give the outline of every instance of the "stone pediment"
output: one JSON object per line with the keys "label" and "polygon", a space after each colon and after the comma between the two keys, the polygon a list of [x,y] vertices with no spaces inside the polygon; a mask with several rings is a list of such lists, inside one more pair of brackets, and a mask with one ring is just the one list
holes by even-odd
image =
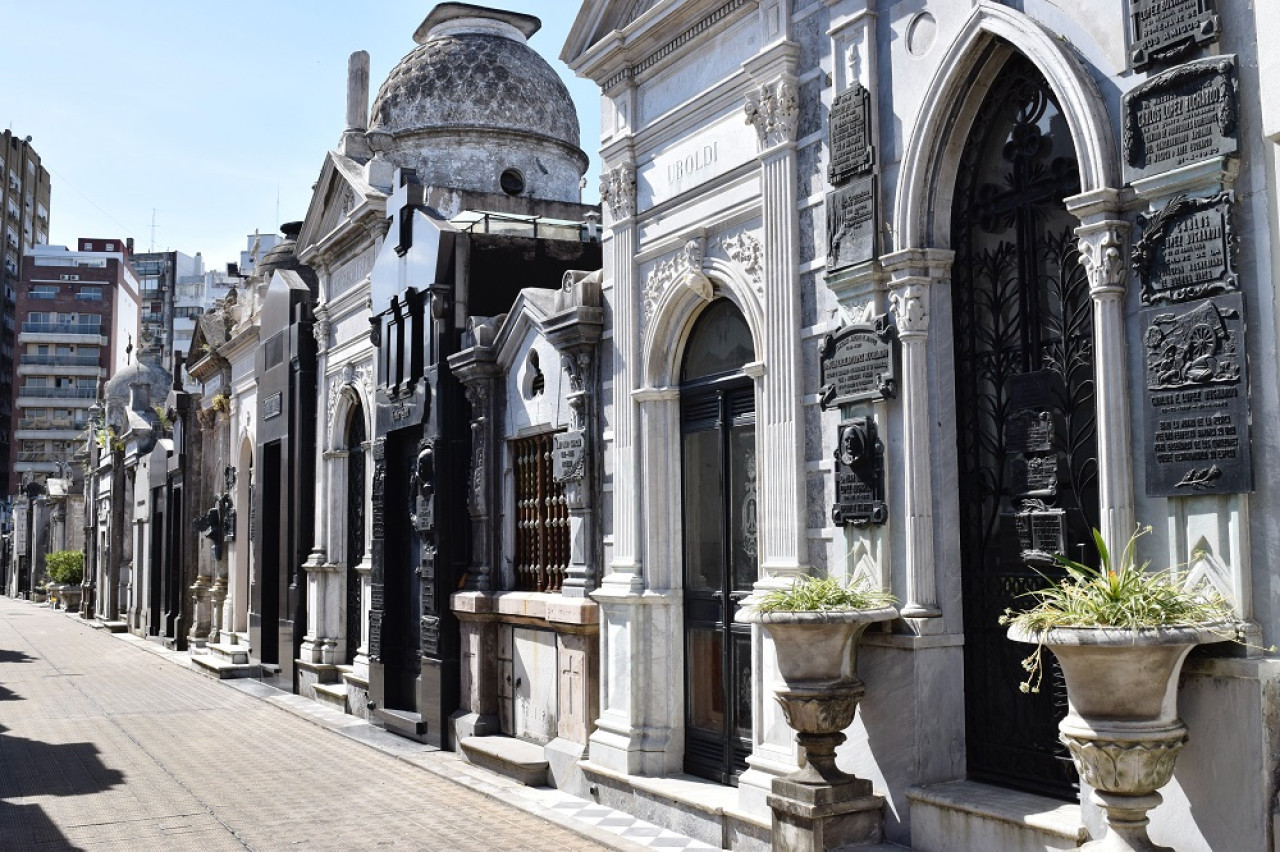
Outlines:
{"label": "stone pediment", "polygon": [[387,193],[367,182],[364,164],[335,151],[326,153],[320,176],[316,183],[298,241],[299,258],[318,244],[332,241],[331,237],[353,212],[370,203],[377,205],[385,204]]}
{"label": "stone pediment", "polygon": [[563,61],[572,66],[574,61],[611,32],[624,29],[641,17],[651,9],[659,5],[664,0],[588,0],[581,7],[560,57]]}

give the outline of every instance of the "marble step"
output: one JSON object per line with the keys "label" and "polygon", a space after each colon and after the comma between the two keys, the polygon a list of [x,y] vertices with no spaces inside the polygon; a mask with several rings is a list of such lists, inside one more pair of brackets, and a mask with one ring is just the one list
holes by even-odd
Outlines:
{"label": "marble step", "polygon": [[236,664],[248,664],[250,660],[250,647],[246,645],[218,642],[220,643],[208,643],[205,650],[211,655]]}
{"label": "marble step", "polygon": [[236,662],[229,658],[215,653],[207,653],[196,655],[192,654],[191,660],[193,669],[203,674],[220,679],[245,678],[256,678],[262,676],[262,665],[248,661],[247,654],[244,662]]}
{"label": "marble step", "polygon": [[462,753],[469,762],[517,781],[527,786],[538,787],[548,786],[548,772],[549,766],[543,746],[507,736],[462,737],[459,744]]}
{"label": "marble step", "polygon": [[347,686],[345,682],[336,683],[317,683],[312,686],[315,698],[318,702],[332,707],[343,712],[350,712],[347,706]]}

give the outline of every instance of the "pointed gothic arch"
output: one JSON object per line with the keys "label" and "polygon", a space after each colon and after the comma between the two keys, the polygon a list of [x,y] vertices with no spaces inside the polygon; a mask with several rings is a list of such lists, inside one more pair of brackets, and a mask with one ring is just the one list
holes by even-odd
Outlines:
{"label": "pointed gothic arch", "polygon": [[1054,93],[1071,134],[1079,162],[1081,195],[1118,187],[1119,161],[1112,124],[1097,84],[1064,41],[1021,12],[987,0],[980,0],[946,51],[929,86],[920,109],[920,117],[908,137],[893,215],[894,251],[922,248],[948,248],[952,194],[964,140],[984,95],[1011,52],[1021,52],[1040,71]]}

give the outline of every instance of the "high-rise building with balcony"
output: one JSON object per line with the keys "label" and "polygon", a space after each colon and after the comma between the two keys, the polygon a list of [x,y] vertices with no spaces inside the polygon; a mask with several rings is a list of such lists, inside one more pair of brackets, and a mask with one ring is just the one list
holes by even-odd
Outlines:
{"label": "high-rise building with balcony", "polygon": [[49,175],[31,144],[31,137],[20,138],[7,129],[0,136],[0,270],[0,465],[6,465],[0,476],[5,481],[9,479],[13,423],[12,410],[16,317],[15,312],[22,257],[35,246],[47,243],[49,230],[50,184]]}
{"label": "high-rise building with balcony", "polygon": [[175,352],[187,353],[194,327],[194,320],[201,312],[200,303],[204,280],[203,258],[199,252],[194,258],[178,251],[131,253],[130,262],[139,282],[142,314],[141,339],[139,343],[139,357],[144,363],[162,368],[172,375]]}
{"label": "high-rise building with balcony", "polygon": [[140,286],[129,260],[125,241],[82,237],[75,251],[62,246],[35,246],[24,256],[16,303],[16,378],[12,386],[13,438],[7,461],[8,494],[16,493],[25,473],[41,479],[64,471],[83,437],[97,393],[98,382],[136,357],[140,334]]}

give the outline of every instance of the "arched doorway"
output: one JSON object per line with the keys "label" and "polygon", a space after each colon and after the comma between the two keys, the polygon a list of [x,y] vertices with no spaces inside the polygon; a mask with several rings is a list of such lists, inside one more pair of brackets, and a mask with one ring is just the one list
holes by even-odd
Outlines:
{"label": "arched doorway", "polygon": [[1098,525],[1098,483],[1092,310],[1087,277],[1081,265],[1073,219],[1063,200],[1079,192],[1080,180],[1073,139],[1051,88],[1031,62],[1013,53],[996,76],[976,114],[960,160],[952,211],[952,301],[955,361],[960,540],[965,627],[966,734],[969,777],[1070,799],[1077,797],[1075,772],[1057,740],[1056,725],[1067,709],[1060,677],[1046,677],[1039,695],[1023,695],[1018,691],[1024,648],[1008,641],[997,619],[1006,608],[1026,605],[1017,596],[1044,583],[1041,574],[1055,574],[1050,554],[1065,551],[1085,557],[1090,527]]}
{"label": "arched doorway", "polygon": [[367,485],[365,473],[365,445],[367,437],[362,406],[357,401],[350,410],[345,441],[346,450],[347,478],[345,564],[345,646],[343,650],[343,661],[348,664],[354,663],[362,638],[361,576],[357,569],[365,555]]}
{"label": "arched doorway", "polygon": [[713,302],[696,321],[688,341],[681,370],[680,405],[682,472],[683,558],[686,714],[685,771],[723,783],[736,783],[751,751],[751,644],[749,627],[734,623],[734,614],[758,577],[754,386],[742,368],[755,359],[751,334],[742,313],[727,299]]}

